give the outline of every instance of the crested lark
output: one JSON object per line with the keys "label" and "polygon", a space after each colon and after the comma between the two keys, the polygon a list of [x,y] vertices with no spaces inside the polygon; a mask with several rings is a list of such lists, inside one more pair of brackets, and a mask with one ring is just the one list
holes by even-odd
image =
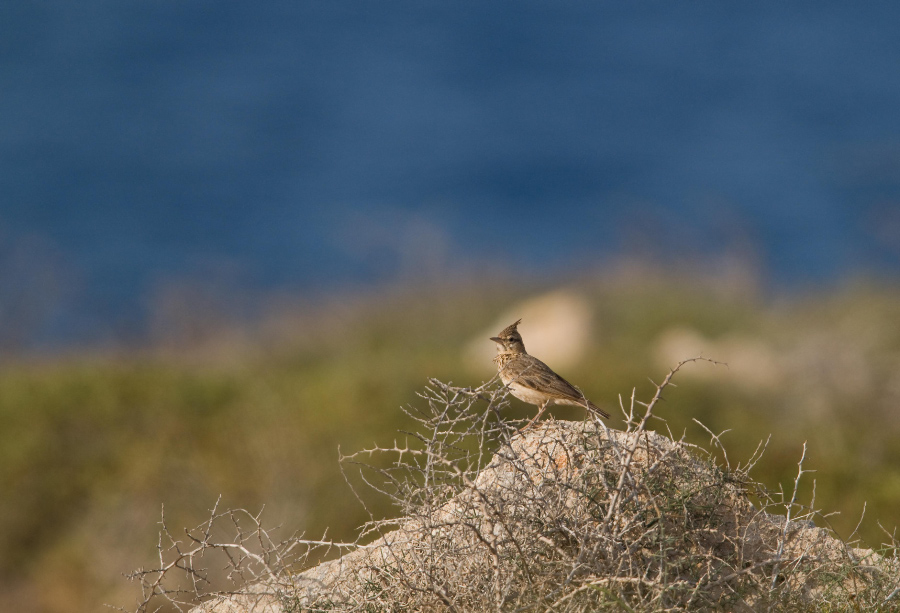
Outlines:
{"label": "crested lark", "polygon": [[577,389],[553,371],[544,363],[526,352],[522,338],[517,329],[520,319],[500,332],[498,336],[489,339],[497,343],[498,355],[492,359],[497,363],[501,380],[509,389],[513,396],[527,403],[540,406],[539,412],[522,430],[529,428],[542,414],[550,403],[579,406],[595,412],[608,419],[611,415],[591,402]]}

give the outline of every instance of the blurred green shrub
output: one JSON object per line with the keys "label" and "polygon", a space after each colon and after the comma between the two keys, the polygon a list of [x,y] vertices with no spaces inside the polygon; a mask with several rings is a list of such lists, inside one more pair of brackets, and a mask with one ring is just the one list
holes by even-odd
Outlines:
{"label": "blurred green shrub", "polygon": [[[462,360],[465,345],[519,300],[560,286],[532,281],[397,289],[364,296],[339,296],[324,304],[281,304],[235,336],[223,335],[182,343],[172,337],[154,348],[41,361],[8,359],[0,372],[0,559],[0,597],[18,611],[94,611],[104,602],[125,606],[136,598],[121,581],[121,573],[152,565],[161,503],[170,526],[197,526],[221,493],[225,507],[265,508],[270,524],[348,539],[366,518],[340,476],[336,454],[390,441],[409,425],[399,407],[416,401],[415,393],[431,375],[467,386],[481,381]],[[860,534],[875,547],[883,536],[876,519],[893,530],[900,507],[900,290],[875,284],[804,295],[767,297],[746,287],[689,277],[642,274],[571,280],[565,286],[586,296],[596,323],[588,356],[563,376],[581,385],[592,400],[613,407],[635,387],[643,396],[676,361],[697,352],[730,365],[686,370],[676,399],[658,411],[666,421],[654,425],[699,442],[709,436],[691,421],[695,417],[717,432],[730,429],[723,439],[736,459],[748,458],[761,440],[773,436],[755,476],[775,490],[792,479],[801,445],[808,440],[808,465],[817,469],[816,505],[842,512],[830,519],[840,535],[849,536],[868,503]],[[577,408],[552,407],[558,418],[580,418]],[[519,417],[533,408],[513,400]]]}

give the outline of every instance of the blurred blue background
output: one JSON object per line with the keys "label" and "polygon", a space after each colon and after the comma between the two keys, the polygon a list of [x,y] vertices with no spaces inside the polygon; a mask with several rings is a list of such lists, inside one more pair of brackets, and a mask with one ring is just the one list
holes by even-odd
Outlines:
{"label": "blurred blue background", "polygon": [[745,260],[778,288],[827,284],[858,275],[900,278],[900,5],[893,3],[698,3],[494,2],[305,3],[50,1],[0,4],[0,325],[10,346],[42,348],[141,336],[159,289],[175,281],[214,282],[243,294],[283,291],[311,294],[402,279],[443,278],[487,269],[546,274],[590,268],[622,257],[698,261],[726,256]]}

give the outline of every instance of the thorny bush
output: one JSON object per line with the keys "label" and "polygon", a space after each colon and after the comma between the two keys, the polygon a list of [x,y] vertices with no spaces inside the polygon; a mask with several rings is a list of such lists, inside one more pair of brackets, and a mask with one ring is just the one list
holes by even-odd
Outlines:
{"label": "thorny bush", "polygon": [[[204,611],[547,611],[566,612],[608,610],[649,611],[822,611],[894,610],[900,606],[900,570],[896,538],[879,554],[840,541],[813,522],[828,519],[797,500],[805,450],[791,491],[770,493],[748,474],[766,449],[763,443],[745,464],[732,465],[718,436],[711,432],[711,451],[646,429],[665,390],[687,361],[677,365],[658,386],[649,402],[620,401],[626,430],[612,430],[593,414],[583,422],[544,421],[523,433],[501,415],[508,402],[506,389],[493,381],[476,388],[460,388],[432,379],[415,404],[405,409],[415,423],[402,444],[365,450],[342,458],[345,474],[364,506],[363,487],[390,498],[401,512],[398,519],[371,518],[353,544],[293,537],[276,542],[251,512],[213,510],[210,520],[179,542],[164,525],[159,547],[160,568],[133,574],[143,587],[142,612],[162,602],[183,610],[205,599]],[[223,554],[233,592],[211,592],[204,556]],[[341,559],[303,570],[330,550],[346,554]],[[230,527],[229,538],[213,538],[225,523]]]}

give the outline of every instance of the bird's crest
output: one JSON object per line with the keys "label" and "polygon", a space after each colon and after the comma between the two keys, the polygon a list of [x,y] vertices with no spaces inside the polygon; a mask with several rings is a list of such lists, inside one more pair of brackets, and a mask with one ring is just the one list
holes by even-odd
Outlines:
{"label": "bird's crest", "polygon": [[521,338],[518,333],[517,328],[518,324],[522,321],[520,319],[508,326],[501,331],[498,336],[503,339],[512,338],[518,336]]}

